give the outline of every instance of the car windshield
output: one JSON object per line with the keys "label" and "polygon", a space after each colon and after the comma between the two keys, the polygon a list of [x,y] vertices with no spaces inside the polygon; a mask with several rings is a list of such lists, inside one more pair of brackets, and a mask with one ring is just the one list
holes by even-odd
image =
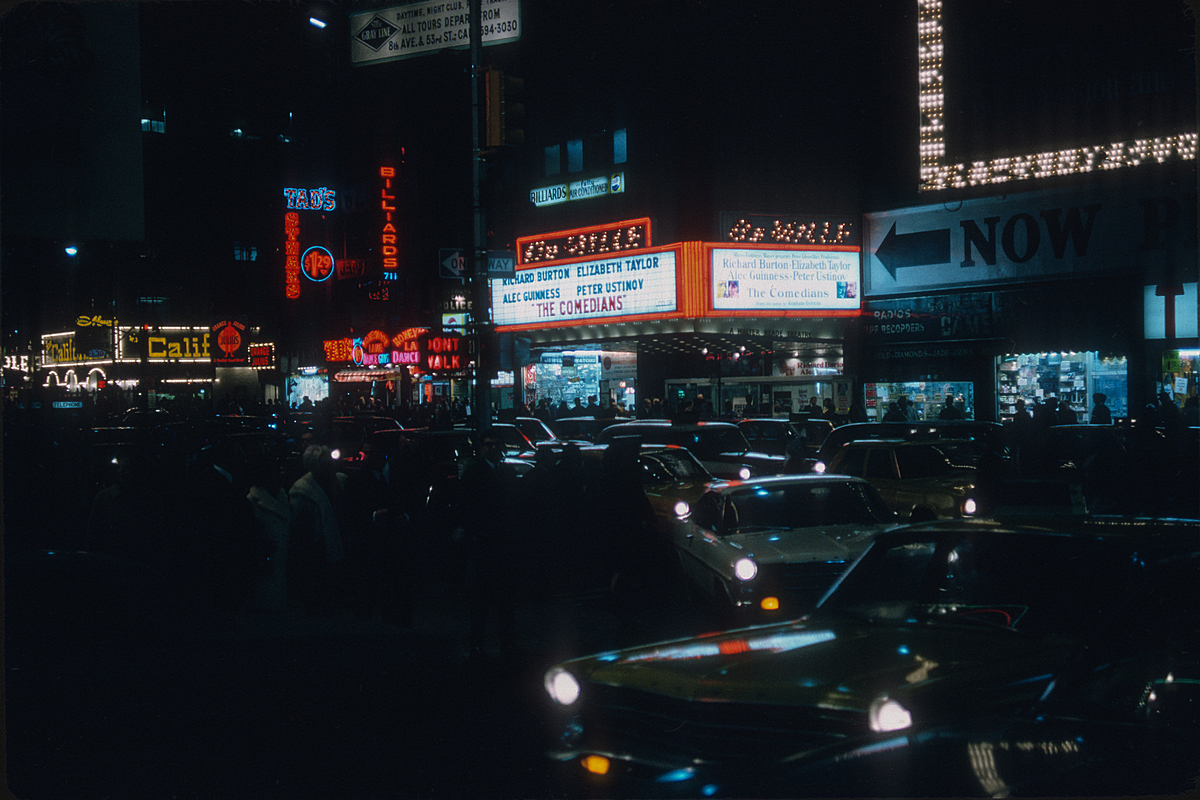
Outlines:
{"label": "car windshield", "polygon": [[742,431],[734,426],[717,428],[706,428],[696,431],[690,435],[689,447],[699,459],[704,459],[727,453],[743,453],[749,450],[749,445]]}
{"label": "car windshield", "polygon": [[982,453],[979,447],[971,443],[957,442],[901,447],[896,448],[895,455],[901,478],[905,480],[942,477],[964,469],[975,469],[979,466]]}
{"label": "car windshield", "polygon": [[643,454],[641,460],[644,483],[680,481],[712,480],[707,471],[686,451]]}
{"label": "car windshield", "polygon": [[848,615],[878,621],[934,620],[945,622],[994,625],[1034,633],[1057,633],[1068,635],[1094,625],[1119,597],[1128,577],[1128,559],[1098,541],[1053,536],[972,531],[939,538],[916,538],[900,543],[876,543],[823,602],[816,615]]}
{"label": "car windshield", "polygon": [[842,483],[829,483],[767,487],[759,486],[727,495],[722,535],[753,532],[757,530],[788,529],[847,524],[879,524],[891,521],[893,515],[870,486],[849,481]]}

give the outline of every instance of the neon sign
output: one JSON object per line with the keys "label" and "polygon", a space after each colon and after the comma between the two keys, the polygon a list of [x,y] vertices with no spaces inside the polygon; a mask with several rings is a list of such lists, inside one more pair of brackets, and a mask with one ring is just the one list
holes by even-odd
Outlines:
{"label": "neon sign", "polygon": [[[380,167],[380,175],[383,179],[383,186],[381,190],[381,208],[385,214],[384,224],[381,230],[381,249],[383,274],[384,280],[395,280],[398,267],[398,251],[397,232],[393,222],[392,213],[396,210],[394,194],[389,194],[392,189],[392,179],[395,175],[395,167]],[[389,206],[388,201],[394,203]]]}
{"label": "neon sign", "polygon": [[350,362],[360,366],[382,366],[393,364],[417,366],[421,363],[419,338],[428,333],[428,328],[410,328],[402,331],[389,339],[386,333],[376,330],[370,332],[359,338],[348,338],[324,341],[325,359],[331,363]]}
{"label": "neon sign", "polygon": [[458,371],[466,368],[464,338],[457,334],[443,334],[435,336],[427,336],[421,341],[420,360],[421,367],[430,372]]}
{"label": "neon sign", "polygon": [[283,192],[287,200],[287,209],[312,210],[323,210],[328,211],[336,209],[336,191],[324,187],[314,189],[292,188],[284,188]]}
{"label": "neon sign", "polygon": [[285,294],[288,299],[297,299],[300,295],[300,284],[299,280],[300,266],[299,233],[299,215],[294,212],[288,212],[285,216],[285,233],[286,237],[285,248]]}
{"label": "neon sign", "polygon": [[522,264],[619,252],[651,246],[651,220],[647,218],[638,219],[530,236],[520,237],[516,240],[518,263]]}
{"label": "neon sign", "polygon": [[315,282],[322,282],[328,279],[334,273],[334,259],[329,250],[320,246],[313,246],[306,250],[300,260],[301,270],[306,277]]}

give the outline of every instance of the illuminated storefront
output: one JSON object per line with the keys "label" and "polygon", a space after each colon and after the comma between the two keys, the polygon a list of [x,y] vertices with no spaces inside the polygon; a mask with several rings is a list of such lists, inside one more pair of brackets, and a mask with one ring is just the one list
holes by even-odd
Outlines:
{"label": "illuminated storefront", "polygon": [[[1179,212],[1187,198],[1079,188],[976,199],[865,215],[864,312],[853,359],[862,376],[867,417],[880,420],[897,395],[905,395],[922,419],[935,418],[951,392],[969,418],[1003,421],[1011,418],[1018,398],[1029,404],[1052,397],[1087,422],[1095,393],[1104,393],[1114,417],[1125,417],[1150,400],[1161,355],[1148,325],[1162,324],[1165,301],[1176,294],[1169,275],[1196,271],[1194,220]],[[1194,334],[1194,292],[1190,335],[1184,311],[1174,340]]]}
{"label": "illuminated storefront", "polygon": [[716,413],[740,409],[753,414],[779,403],[796,411],[811,396],[833,397],[834,389],[822,376],[843,374],[842,343],[847,322],[861,313],[860,254],[852,221],[775,218],[763,225],[742,215],[730,219],[728,242],[652,245],[649,220],[633,220],[520,238],[515,277],[491,280],[492,314],[497,331],[530,338],[531,355],[522,388],[525,402],[599,399],[601,405],[624,403],[631,410],[644,399],[661,398],[673,407],[704,395]]}

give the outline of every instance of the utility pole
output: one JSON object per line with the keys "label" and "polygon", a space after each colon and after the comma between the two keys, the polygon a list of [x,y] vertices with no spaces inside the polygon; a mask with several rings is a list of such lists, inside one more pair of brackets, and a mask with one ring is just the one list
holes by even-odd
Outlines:
{"label": "utility pole", "polygon": [[471,329],[474,352],[474,375],[475,383],[473,400],[474,428],[477,435],[490,426],[490,392],[491,386],[489,365],[490,303],[490,288],[487,276],[487,260],[486,217],[481,198],[482,171],[483,167],[481,133],[484,122],[484,69],[482,63],[482,51],[481,0],[470,0],[469,12],[472,114],[472,201],[474,232],[469,271],[472,298]]}

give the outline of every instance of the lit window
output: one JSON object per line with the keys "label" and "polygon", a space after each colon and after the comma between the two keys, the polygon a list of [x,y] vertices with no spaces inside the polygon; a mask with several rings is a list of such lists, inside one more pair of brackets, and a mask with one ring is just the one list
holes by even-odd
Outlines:
{"label": "lit window", "polygon": [[142,131],[146,132],[165,133],[165,122],[162,120],[153,120],[143,118],[141,121],[141,127]]}
{"label": "lit window", "polygon": [[613,131],[613,164],[625,163],[627,159],[626,140],[626,129],[622,128]]}
{"label": "lit window", "polygon": [[557,144],[544,148],[545,156],[545,176],[558,175],[561,171],[561,146]]}
{"label": "lit window", "polygon": [[234,242],[234,259],[240,261],[255,261],[257,258],[257,247],[244,244],[240,242]]}
{"label": "lit window", "polygon": [[574,173],[582,171],[583,167],[583,142],[581,138],[567,141],[567,150],[568,172]]}
{"label": "lit window", "polygon": [[244,138],[246,133],[240,128],[235,127],[231,129],[230,133],[231,137],[236,138]]}

